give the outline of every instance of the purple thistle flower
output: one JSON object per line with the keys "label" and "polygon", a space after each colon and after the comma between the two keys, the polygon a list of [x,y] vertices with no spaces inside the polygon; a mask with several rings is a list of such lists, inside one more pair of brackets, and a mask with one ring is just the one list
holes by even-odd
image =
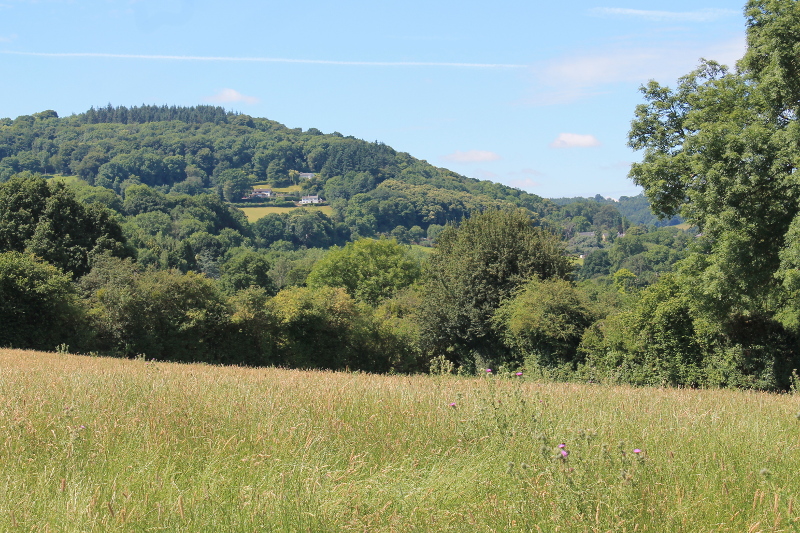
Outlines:
{"label": "purple thistle flower", "polygon": [[558,448],[562,449],[565,448],[566,445],[563,443],[562,443],[558,445]]}
{"label": "purple thistle flower", "polygon": [[637,448],[633,450],[633,453],[637,454],[641,453],[641,450]]}
{"label": "purple thistle flower", "polygon": [[566,458],[568,456],[569,452],[565,450],[561,450],[560,454],[561,452],[562,457]]}
{"label": "purple thistle flower", "polygon": [[516,376],[522,376],[523,374],[523,372],[519,371],[521,372],[516,372]]}
{"label": "purple thistle flower", "polygon": [[488,373],[492,373],[492,369],[487,368],[486,371]]}
{"label": "purple thistle flower", "polygon": [[453,402],[448,405],[453,408],[457,407],[456,406],[456,403],[454,402]]}

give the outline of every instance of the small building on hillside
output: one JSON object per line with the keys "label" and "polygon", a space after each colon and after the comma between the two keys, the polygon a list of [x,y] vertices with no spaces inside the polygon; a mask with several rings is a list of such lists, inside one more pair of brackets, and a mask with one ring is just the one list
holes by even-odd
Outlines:
{"label": "small building on hillside", "polygon": [[302,196],[300,203],[303,204],[317,204],[321,203],[319,196],[315,195],[312,195],[308,196]]}
{"label": "small building on hillside", "polygon": [[299,176],[300,179],[310,179],[314,177],[315,175],[315,173],[300,173]]}
{"label": "small building on hillside", "polygon": [[254,188],[252,194],[251,192],[250,198],[269,198],[275,196],[271,189],[259,188]]}

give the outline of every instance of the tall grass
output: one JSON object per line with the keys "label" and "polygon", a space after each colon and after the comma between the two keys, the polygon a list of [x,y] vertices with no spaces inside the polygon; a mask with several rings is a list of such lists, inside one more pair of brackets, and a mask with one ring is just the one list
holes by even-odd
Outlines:
{"label": "tall grass", "polygon": [[18,531],[797,531],[800,527],[800,426],[797,396],[730,391],[672,390],[534,383],[517,376],[476,378],[392,376],[184,365],[0,350],[0,531]]}

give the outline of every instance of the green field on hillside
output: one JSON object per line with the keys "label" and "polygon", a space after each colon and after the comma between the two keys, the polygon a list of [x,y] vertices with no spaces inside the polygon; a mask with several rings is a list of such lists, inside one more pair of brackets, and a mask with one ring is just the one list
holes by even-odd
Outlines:
{"label": "green field on hillside", "polygon": [[262,188],[266,187],[271,188],[272,192],[289,193],[301,193],[301,185],[293,185],[285,187],[272,187],[269,182],[263,181],[253,183],[255,187]]}
{"label": "green field on hillside", "polygon": [[306,205],[308,206],[288,207],[263,207],[239,208],[247,217],[249,222],[254,222],[270,213],[287,213],[295,209],[299,209],[318,210],[330,217],[333,215],[333,208],[330,206],[316,206]]}
{"label": "green field on hillside", "polygon": [[800,469],[800,429],[798,396],[724,390],[653,389],[570,384],[546,384],[496,370],[477,379],[448,376],[395,376],[173,364],[0,349],[0,409],[3,438],[0,454],[0,530],[5,531],[546,531],[796,531],[800,525],[797,473]]}

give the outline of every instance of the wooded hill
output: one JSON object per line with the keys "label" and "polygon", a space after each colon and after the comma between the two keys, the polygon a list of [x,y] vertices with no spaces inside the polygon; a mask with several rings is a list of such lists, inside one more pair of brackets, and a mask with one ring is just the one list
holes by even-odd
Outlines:
{"label": "wooded hill", "polygon": [[512,206],[522,207],[543,216],[555,211],[555,206],[541,197],[496,183],[468,178],[418,159],[378,142],[367,142],[335,132],[327,135],[316,129],[290,129],[274,121],[231,112],[212,106],[183,107],[145,106],[128,108],[107,106],[60,119],[53,110],[13,119],[0,119],[0,182],[21,171],[46,174],[77,175],[89,184],[109,188],[120,194],[131,184],[143,184],[167,192],[196,194],[214,186],[230,200],[236,200],[254,181],[265,181],[277,186],[298,182],[298,173],[315,173],[313,179],[301,181],[303,194],[320,194],[335,208],[353,236],[371,236],[378,232],[389,232],[398,226],[426,228],[461,219],[470,212]]}
{"label": "wooded hill", "polygon": [[[508,329],[528,315],[530,299],[543,302],[547,323],[572,331],[566,338],[561,328],[540,334],[535,344],[549,347],[545,365],[574,367],[583,329],[627,302],[625,293],[649,286],[683,257],[691,237],[678,230],[630,225],[612,203],[580,198],[561,206],[537,196],[499,184],[467,178],[396,151],[387,146],[314,130],[303,131],[213,107],[107,107],[61,119],[52,111],[0,121],[0,313],[0,345],[53,349],[58,345],[84,351],[187,361],[400,371],[459,368],[468,373],[488,363],[521,365],[533,341],[528,329]],[[333,207],[332,217],[305,207],[271,213],[250,224],[237,207],[255,182],[300,187],[302,194],[319,194]],[[432,257],[404,244],[440,245]],[[568,279],[591,279],[594,288],[578,291]],[[587,256],[579,269],[564,256],[565,245],[570,254]],[[559,322],[552,314],[575,319],[578,325]],[[568,307],[548,308],[554,298]],[[45,332],[38,326],[44,318],[50,326]]]}

